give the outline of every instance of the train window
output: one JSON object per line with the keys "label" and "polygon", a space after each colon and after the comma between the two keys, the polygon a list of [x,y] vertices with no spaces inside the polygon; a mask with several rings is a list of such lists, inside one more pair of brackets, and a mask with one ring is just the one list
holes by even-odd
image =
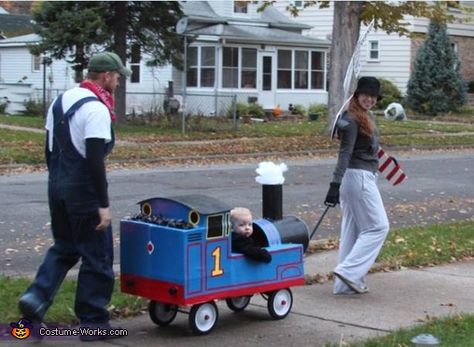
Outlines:
{"label": "train window", "polygon": [[223,215],[214,215],[212,216],[208,216],[207,220],[208,222],[207,238],[209,238],[222,237],[223,235],[224,228],[223,227]]}

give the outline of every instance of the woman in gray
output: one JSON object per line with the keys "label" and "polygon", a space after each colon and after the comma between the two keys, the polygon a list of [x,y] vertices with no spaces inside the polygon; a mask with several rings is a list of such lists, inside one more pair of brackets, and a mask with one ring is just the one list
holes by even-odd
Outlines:
{"label": "woman in gray", "polygon": [[369,110],[374,107],[380,96],[380,82],[374,77],[361,77],[347,109],[336,122],[336,129],[340,142],[340,147],[337,165],[324,204],[334,206],[341,201],[342,217],[338,264],[334,271],[335,279],[333,294],[341,294],[366,293],[368,289],[366,282],[366,275],[378,256],[389,229],[389,224],[385,209],[376,182],[377,181],[379,136],[374,120],[369,116]]}

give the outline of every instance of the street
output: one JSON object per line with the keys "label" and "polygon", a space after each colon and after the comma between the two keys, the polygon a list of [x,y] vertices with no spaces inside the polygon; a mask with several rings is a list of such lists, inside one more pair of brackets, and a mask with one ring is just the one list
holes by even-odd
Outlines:
{"label": "street", "polygon": [[[409,180],[400,186],[392,187],[380,176],[379,185],[389,216],[392,229],[414,225],[447,222],[472,218],[474,202],[473,174],[474,170],[473,152],[467,151],[417,154],[406,153],[397,155]],[[203,194],[213,196],[233,206],[246,206],[253,212],[255,218],[261,218],[261,186],[255,182],[257,161],[249,164],[165,168],[130,170],[115,170],[108,173],[110,198],[114,218],[115,250],[115,263],[119,263],[119,219],[139,213],[137,202],[147,198],[159,196],[174,196],[188,194]],[[35,271],[51,242],[47,196],[47,173],[32,173],[0,176],[0,274],[11,275],[31,275]],[[283,188],[283,215],[297,215],[306,222],[310,233],[324,209],[323,203],[335,164],[335,159],[320,159],[322,160],[284,161],[289,169],[285,174],[285,182]],[[330,210],[313,239],[337,237],[339,226],[339,207]]]}

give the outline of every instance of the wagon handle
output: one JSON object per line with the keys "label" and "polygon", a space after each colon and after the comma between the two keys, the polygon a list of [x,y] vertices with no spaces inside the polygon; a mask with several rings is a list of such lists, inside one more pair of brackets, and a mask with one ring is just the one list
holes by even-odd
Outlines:
{"label": "wagon handle", "polygon": [[317,223],[310,236],[309,240],[311,240],[315,233],[319,227],[323,219],[328,211],[330,207],[335,207],[330,204],[326,204],[326,208]]}

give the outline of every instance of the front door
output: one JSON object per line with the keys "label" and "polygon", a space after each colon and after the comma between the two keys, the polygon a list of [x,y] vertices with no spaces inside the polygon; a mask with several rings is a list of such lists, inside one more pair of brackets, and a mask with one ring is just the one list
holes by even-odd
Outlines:
{"label": "front door", "polygon": [[276,83],[274,71],[275,69],[275,58],[274,60],[275,54],[266,52],[260,54],[260,65],[259,88],[259,93],[258,102],[266,109],[272,109],[276,106],[275,103],[275,83]]}

